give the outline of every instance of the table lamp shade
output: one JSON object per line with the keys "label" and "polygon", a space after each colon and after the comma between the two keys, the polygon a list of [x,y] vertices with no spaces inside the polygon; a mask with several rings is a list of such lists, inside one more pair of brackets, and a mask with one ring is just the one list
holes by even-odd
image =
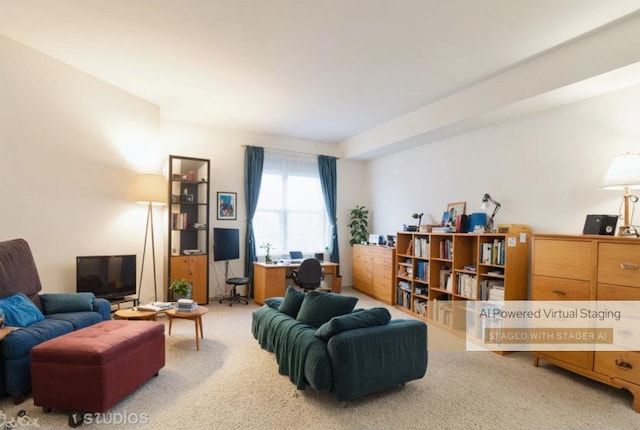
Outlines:
{"label": "table lamp shade", "polygon": [[139,174],[136,178],[134,190],[134,202],[139,203],[166,204],[168,191],[167,188],[167,181],[164,176],[155,174]]}
{"label": "table lamp shade", "polygon": [[625,154],[614,157],[605,176],[603,183],[603,188],[612,190],[621,189],[635,189],[640,188],[640,154],[634,153],[627,153]]}

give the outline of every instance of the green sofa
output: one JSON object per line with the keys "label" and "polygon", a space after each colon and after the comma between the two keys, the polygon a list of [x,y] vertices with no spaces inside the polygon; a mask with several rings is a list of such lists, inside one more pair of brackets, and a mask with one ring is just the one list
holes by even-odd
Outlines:
{"label": "green sofa", "polygon": [[330,392],[338,401],[348,401],[420,378],[425,375],[428,361],[426,324],[417,320],[392,320],[387,308],[354,309],[357,298],[331,293],[310,292],[306,294],[289,287],[284,297],[265,299],[265,305],[252,313],[252,333],[262,348],[274,353],[280,373],[287,376],[301,391],[309,385],[318,392]]}

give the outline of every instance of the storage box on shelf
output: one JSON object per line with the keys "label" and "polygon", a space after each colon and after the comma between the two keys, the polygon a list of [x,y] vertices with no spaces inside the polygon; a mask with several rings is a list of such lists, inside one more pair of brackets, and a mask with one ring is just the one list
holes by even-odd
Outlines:
{"label": "storage box on shelf", "polygon": [[427,318],[431,322],[435,322],[457,330],[465,331],[465,302],[469,300],[527,300],[529,230],[520,225],[517,232],[493,233],[448,233],[398,232],[397,237],[396,286],[396,305],[400,308]]}
{"label": "storage box on shelf", "polygon": [[[533,235],[533,267],[532,300],[640,300],[640,240],[633,238],[603,236]],[[557,366],[615,387],[628,389],[634,396],[632,407],[636,412],[640,412],[640,351],[535,351],[534,356],[534,365],[538,366],[541,360],[547,361]],[[624,330],[636,330],[638,327],[629,327]],[[622,335],[629,336],[630,332]]]}

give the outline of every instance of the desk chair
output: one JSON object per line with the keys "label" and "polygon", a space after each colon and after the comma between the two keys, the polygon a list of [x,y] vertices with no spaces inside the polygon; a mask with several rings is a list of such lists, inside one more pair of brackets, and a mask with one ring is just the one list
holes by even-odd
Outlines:
{"label": "desk chair", "polygon": [[249,277],[236,277],[232,278],[226,279],[225,284],[231,286],[231,292],[230,296],[220,299],[219,302],[221,304],[226,301],[228,301],[230,307],[234,303],[244,303],[246,306],[248,303],[248,298],[237,293],[236,289],[238,286],[247,285],[249,284]]}
{"label": "desk chair", "polygon": [[313,290],[320,287],[321,282],[324,278],[322,267],[320,261],[314,258],[308,258],[303,260],[299,267],[291,272],[291,278],[295,284],[305,290]]}

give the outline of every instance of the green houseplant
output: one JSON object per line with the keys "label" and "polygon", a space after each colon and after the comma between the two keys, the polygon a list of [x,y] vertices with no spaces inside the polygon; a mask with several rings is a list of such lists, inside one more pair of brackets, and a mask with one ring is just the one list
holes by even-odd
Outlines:
{"label": "green houseplant", "polygon": [[184,279],[179,279],[181,280],[176,280],[172,282],[169,289],[172,291],[174,300],[176,301],[181,298],[191,298],[192,292],[192,285]]}
{"label": "green houseplant", "polygon": [[265,249],[266,253],[265,258],[265,263],[269,264],[270,263],[272,262],[272,259],[270,255],[270,251],[273,247],[273,245],[268,242],[267,242],[259,246],[261,249]]}
{"label": "green houseplant", "polygon": [[368,225],[368,215],[369,211],[363,206],[357,206],[351,210],[350,215],[350,224],[348,225],[350,228],[351,238],[349,242],[351,245],[363,243],[367,243],[368,235],[367,229]]}

